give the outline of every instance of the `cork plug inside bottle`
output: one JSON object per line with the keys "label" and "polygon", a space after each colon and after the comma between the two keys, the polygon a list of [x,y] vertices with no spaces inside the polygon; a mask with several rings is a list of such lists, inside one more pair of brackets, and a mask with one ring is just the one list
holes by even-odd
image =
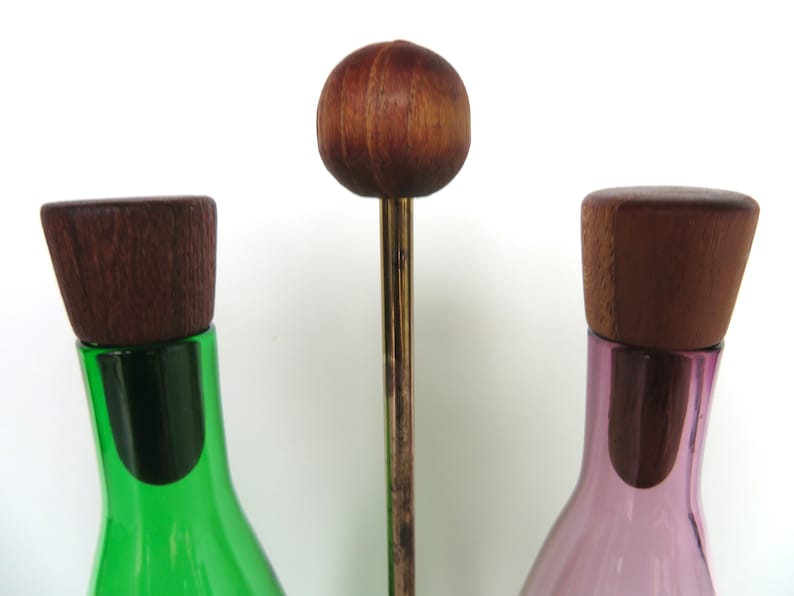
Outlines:
{"label": "cork plug inside bottle", "polygon": [[676,461],[687,411],[691,373],[691,361],[682,356],[674,353],[650,351],[627,347],[615,349],[612,354],[612,373],[608,433],[609,453],[614,469],[624,482],[636,488],[650,488],[659,484],[669,475]]}

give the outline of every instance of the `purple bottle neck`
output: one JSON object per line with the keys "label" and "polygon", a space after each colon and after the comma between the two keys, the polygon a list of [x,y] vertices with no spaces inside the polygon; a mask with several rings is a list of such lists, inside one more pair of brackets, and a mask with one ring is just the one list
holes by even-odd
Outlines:
{"label": "purple bottle neck", "polygon": [[583,464],[577,492],[586,492],[596,499],[603,499],[601,506],[632,505],[638,497],[669,504],[679,503],[685,497],[694,510],[699,509],[699,477],[707,418],[721,347],[697,351],[664,351],[644,349],[611,342],[590,332],[588,342],[587,414]]}
{"label": "purple bottle neck", "polygon": [[577,487],[550,533],[521,592],[522,596],[715,596],[708,559],[708,551],[701,513],[699,490],[700,468],[708,413],[720,349],[685,352],[647,350],[611,342],[590,333],[588,343],[587,409],[583,463]]}

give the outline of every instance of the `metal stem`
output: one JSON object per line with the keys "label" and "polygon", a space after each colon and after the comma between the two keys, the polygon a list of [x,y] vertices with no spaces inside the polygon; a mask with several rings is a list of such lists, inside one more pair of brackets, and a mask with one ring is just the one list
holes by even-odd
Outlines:
{"label": "metal stem", "polygon": [[388,493],[389,581],[389,596],[413,596],[415,592],[413,464],[413,349],[412,276],[412,198],[381,199],[381,236],[385,409]]}

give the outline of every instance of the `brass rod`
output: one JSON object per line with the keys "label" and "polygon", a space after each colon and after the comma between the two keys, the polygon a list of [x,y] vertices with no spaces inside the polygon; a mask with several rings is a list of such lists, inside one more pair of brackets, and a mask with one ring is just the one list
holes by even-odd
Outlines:
{"label": "brass rod", "polygon": [[413,446],[413,364],[412,253],[412,198],[381,199],[381,239],[385,399],[386,461],[388,489],[389,591],[390,596],[414,596],[415,590],[414,533]]}

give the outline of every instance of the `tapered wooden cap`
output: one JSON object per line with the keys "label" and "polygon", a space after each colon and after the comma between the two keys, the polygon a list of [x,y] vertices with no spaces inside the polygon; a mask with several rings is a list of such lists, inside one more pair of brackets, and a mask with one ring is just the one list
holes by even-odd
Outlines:
{"label": "tapered wooden cap", "polygon": [[41,209],[42,223],[65,306],[75,334],[85,343],[107,346],[139,345],[186,337],[207,329],[212,321],[214,305],[216,226],[215,202],[208,197],[156,197],[47,203]]}
{"label": "tapered wooden cap", "polygon": [[340,183],[356,194],[384,198],[419,197],[433,193],[448,184],[460,170],[468,153],[470,142],[470,111],[467,93],[462,81],[452,66],[439,55],[422,47],[403,40],[366,46],[349,55],[337,65],[329,76],[321,93],[317,111],[318,148],[325,166]]}
{"label": "tapered wooden cap", "polygon": [[718,344],[726,333],[752,242],[759,212],[758,204],[749,196],[729,191],[680,187],[635,187],[600,190],[587,196],[582,205],[582,240],[585,304],[588,324],[596,334],[616,342],[655,349],[684,350],[702,349]]}

